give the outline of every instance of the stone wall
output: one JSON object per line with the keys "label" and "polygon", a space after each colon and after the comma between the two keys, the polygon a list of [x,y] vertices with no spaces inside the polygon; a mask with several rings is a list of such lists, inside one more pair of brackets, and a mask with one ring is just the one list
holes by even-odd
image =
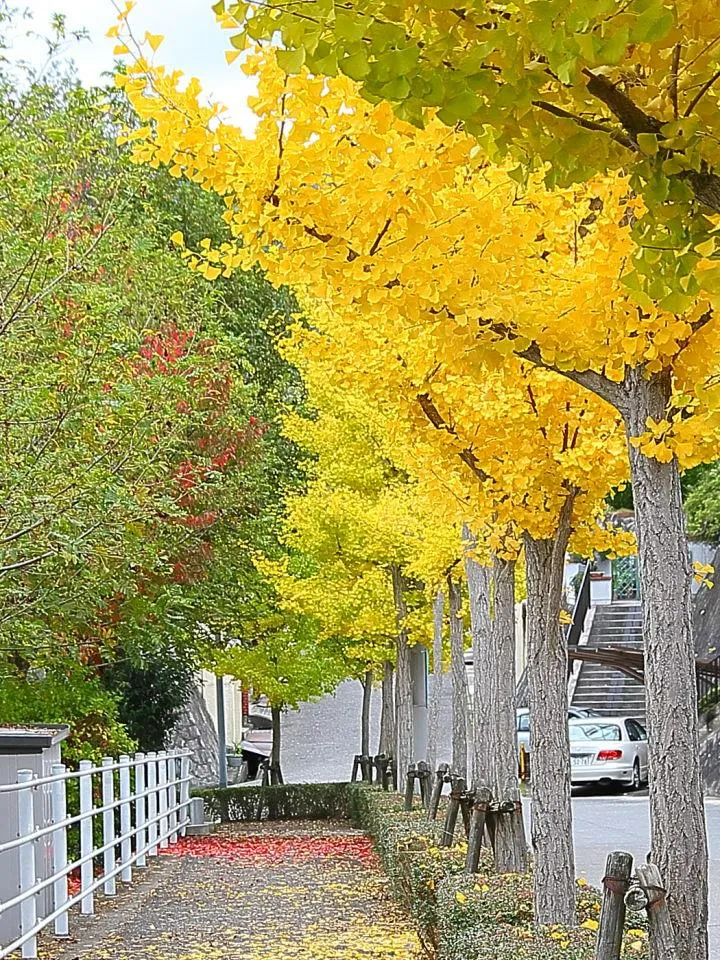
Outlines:
{"label": "stone wall", "polygon": [[187,703],[183,708],[181,716],[171,735],[169,745],[170,749],[189,749],[191,753],[191,773],[194,786],[206,786],[217,785],[219,758],[217,735],[215,724],[208,710],[203,697],[201,687],[197,686]]}

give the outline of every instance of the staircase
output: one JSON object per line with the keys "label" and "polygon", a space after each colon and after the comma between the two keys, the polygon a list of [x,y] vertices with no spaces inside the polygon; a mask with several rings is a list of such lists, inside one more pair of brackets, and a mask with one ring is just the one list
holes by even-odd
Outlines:
{"label": "staircase", "polygon": [[[642,720],[645,716],[645,690],[643,685],[617,670],[599,663],[583,662],[572,699],[572,706],[592,709],[602,715],[628,715]],[[643,645],[641,605],[637,602],[616,602],[611,604],[596,606],[587,647],[612,647],[642,651]]]}

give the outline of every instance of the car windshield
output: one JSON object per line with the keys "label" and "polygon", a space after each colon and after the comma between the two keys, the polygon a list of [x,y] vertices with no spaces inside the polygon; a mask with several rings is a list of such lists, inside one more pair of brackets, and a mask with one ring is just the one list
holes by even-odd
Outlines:
{"label": "car windshield", "polygon": [[587,722],[581,723],[574,723],[570,725],[570,741],[583,740],[621,740],[621,732],[619,726],[609,723]]}

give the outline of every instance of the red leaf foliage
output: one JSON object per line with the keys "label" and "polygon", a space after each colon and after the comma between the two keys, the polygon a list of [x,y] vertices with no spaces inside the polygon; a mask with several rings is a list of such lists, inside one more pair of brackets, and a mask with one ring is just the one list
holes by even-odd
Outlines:
{"label": "red leaf foliage", "polygon": [[350,835],[306,836],[259,836],[246,837],[212,836],[180,839],[177,844],[160,851],[162,854],[184,856],[220,858],[229,861],[258,866],[287,863],[290,859],[294,862],[306,862],[324,858],[347,859],[375,864],[376,858],[370,838]]}

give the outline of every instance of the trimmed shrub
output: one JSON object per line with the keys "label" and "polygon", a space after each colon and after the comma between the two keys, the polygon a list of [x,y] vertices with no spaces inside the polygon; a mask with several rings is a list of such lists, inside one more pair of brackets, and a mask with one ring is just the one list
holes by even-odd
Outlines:
{"label": "trimmed shrub", "polygon": [[349,819],[349,784],[341,783],[325,783],[321,784],[294,784],[265,786],[243,786],[220,788],[206,788],[194,790],[192,795],[203,798],[209,818],[225,822],[273,820],[328,820]]}

